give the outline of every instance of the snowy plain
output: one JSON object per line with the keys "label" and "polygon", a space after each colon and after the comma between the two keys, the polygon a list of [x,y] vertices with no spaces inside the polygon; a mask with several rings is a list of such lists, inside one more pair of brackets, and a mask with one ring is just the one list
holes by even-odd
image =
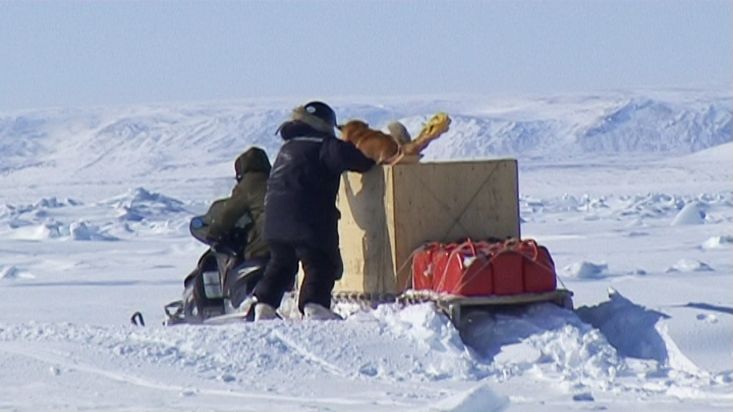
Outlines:
{"label": "snowy plain", "polygon": [[[575,292],[575,312],[547,305],[476,315],[459,331],[429,304],[354,312],[342,322],[279,321],[225,326],[162,326],[162,305],[179,297],[183,280],[205,248],[187,235],[188,220],[217,198],[227,196],[233,182],[232,160],[250,145],[260,145],[274,158],[281,141],[273,133],[298,100],[269,100],[51,109],[0,114],[0,411],[170,411],[193,410],[232,411],[539,411],[594,410],[675,411],[732,410],[733,396],[733,97],[727,92],[677,90],[534,97],[364,98],[331,100],[341,119],[362,118],[378,128],[397,118],[415,132],[434,111],[447,111],[454,119],[451,130],[428,148],[424,161],[518,157],[522,235],[549,247],[564,285]],[[147,327],[131,326],[129,316],[138,309],[145,315]]]}

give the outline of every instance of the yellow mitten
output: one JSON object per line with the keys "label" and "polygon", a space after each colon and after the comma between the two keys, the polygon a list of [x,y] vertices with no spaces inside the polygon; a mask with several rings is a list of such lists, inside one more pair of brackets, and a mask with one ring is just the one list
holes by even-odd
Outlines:
{"label": "yellow mitten", "polygon": [[431,140],[446,132],[448,130],[451,120],[447,113],[442,112],[438,112],[424,125],[416,140],[421,138]]}
{"label": "yellow mitten", "polygon": [[451,120],[447,114],[443,112],[439,112],[432,117],[423,127],[418,136],[412,141],[407,143],[402,146],[403,152],[406,156],[411,155],[419,155],[428,145],[431,141],[437,138],[448,130]]}

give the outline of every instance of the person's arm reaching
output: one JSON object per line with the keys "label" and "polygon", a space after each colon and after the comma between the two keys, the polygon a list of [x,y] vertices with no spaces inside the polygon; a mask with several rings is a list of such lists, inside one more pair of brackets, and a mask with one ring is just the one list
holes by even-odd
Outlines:
{"label": "person's arm reaching", "polygon": [[357,148],[353,144],[334,138],[324,141],[321,153],[321,158],[329,169],[335,173],[340,174],[347,170],[362,173],[366,172],[374,166],[375,162],[367,157]]}
{"label": "person's arm reaching", "polygon": [[250,208],[250,198],[244,188],[237,186],[233,191],[231,197],[227,199],[219,211],[215,214],[209,227],[209,234],[212,239],[219,239],[225,236],[230,232],[237,222]]}

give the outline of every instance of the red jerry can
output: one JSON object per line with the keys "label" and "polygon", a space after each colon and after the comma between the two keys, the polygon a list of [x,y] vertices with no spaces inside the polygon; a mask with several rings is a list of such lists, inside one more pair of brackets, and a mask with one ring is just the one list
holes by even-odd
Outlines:
{"label": "red jerry can", "polygon": [[523,272],[525,292],[532,293],[546,292],[555,290],[557,286],[557,278],[554,263],[547,249],[543,246],[538,245],[534,240],[529,239],[521,242],[519,249],[525,258],[523,264]]}
{"label": "red jerry can", "polygon": [[452,248],[449,253],[439,253],[435,255],[436,260],[433,284],[433,289],[438,292],[464,296],[487,296],[493,293],[490,261],[485,255],[477,252],[476,244],[471,239]]}
{"label": "red jerry can", "polygon": [[438,242],[433,242],[423,246],[415,252],[412,261],[412,289],[419,290],[429,290],[433,288],[434,266],[434,262],[433,261],[435,253],[444,247]]}
{"label": "red jerry can", "polygon": [[490,260],[494,284],[494,293],[497,295],[508,295],[521,294],[525,292],[524,285],[522,268],[524,259],[523,255],[514,250],[504,248],[493,255]]}

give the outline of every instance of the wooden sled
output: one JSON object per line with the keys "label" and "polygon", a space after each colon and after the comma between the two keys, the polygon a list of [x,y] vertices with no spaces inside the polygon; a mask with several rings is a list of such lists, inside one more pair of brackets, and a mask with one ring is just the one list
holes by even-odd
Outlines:
{"label": "wooden sled", "polygon": [[398,302],[407,303],[434,302],[439,309],[449,317],[456,327],[460,326],[464,316],[467,312],[477,310],[488,311],[502,307],[521,306],[545,302],[552,303],[567,309],[573,310],[572,291],[565,289],[557,289],[553,291],[540,293],[529,293],[510,295],[498,295],[474,297],[469,297],[453,295],[438,294],[420,291],[408,291],[399,297]]}

